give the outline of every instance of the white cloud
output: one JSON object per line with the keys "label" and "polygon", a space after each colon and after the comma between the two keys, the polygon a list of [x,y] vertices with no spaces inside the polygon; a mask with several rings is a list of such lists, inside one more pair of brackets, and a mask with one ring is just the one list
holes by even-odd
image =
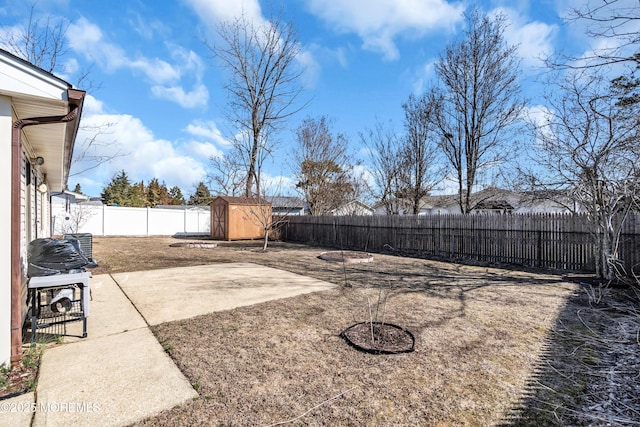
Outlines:
{"label": "white cloud", "polygon": [[87,117],[94,115],[103,114],[103,103],[91,95],[87,94],[84,99],[83,108],[83,114],[82,121],[88,120]]}
{"label": "white cloud", "polygon": [[261,191],[267,196],[297,195],[297,191],[294,178],[282,175],[273,175],[263,172],[262,171],[260,179],[262,189]]}
{"label": "white cloud", "polygon": [[333,26],[335,30],[344,33],[356,33],[362,40],[364,49],[382,53],[387,60],[395,60],[399,58],[399,52],[395,44],[394,39],[400,36],[417,37],[438,29],[448,29],[461,20],[464,9],[462,3],[453,5],[441,0],[352,0],[346,1],[324,0],[309,0],[310,11]]}
{"label": "white cloud", "polygon": [[435,78],[435,70],[434,65],[435,61],[430,61],[422,66],[416,73],[413,79],[413,93],[417,95],[424,93],[426,89],[429,85],[429,81]]}
{"label": "white cloud", "polygon": [[538,126],[542,126],[546,124],[550,119],[553,115],[552,111],[548,107],[541,105],[537,105],[535,106],[526,107],[524,113],[524,117],[530,122]]}
{"label": "white cloud", "polygon": [[101,29],[96,25],[90,22],[85,18],[80,18],[75,22],[70,24],[67,33],[70,48],[75,51],[82,54],[88,59],[95,62],[105,69],[112,71],[116,70],[124,66],[125,53],[122,49],[115,45],[105,41]]}
{"label": "white cloud", "polygon": [[[109,114],[102,112],[102,103],[91,96],[87,96],[82,122],[77,141],[81,142],[94,137],[94,154],[113,156],[111,160],[78,176],[71,177],[70,182],[79,181],[84,186],[93,182],[94,187],[86,189],[91,195],[98,195],[104,186],[108,184],[116,173],[124,169],[132,182],[147,181],[154,177],[165,181],[168,186],[178,185],[185,192],[206,176],[205,164],[208,159],[191,155],[195,153],[192,146],[185,147],[184,151],[175,147],[171,141],[156,138],[152,131],[146,127],[140,119],[127,114]],[[83,170],[88,165],[80,163],[73,166],[71,173]],[[97,129],[102,130],[95,139]]]}
{"label": "white cloud", "polygon": [[532,21],[526,17],[519,14],[516,10],[508,8],[497,8],[491,13],[495,15],[502,13],[509,21],[504,35],[506,40],[509,45],[518,45],[518,52],[523,61],[523,64],[528,67],[539,67],[543,65],[542,59],[551,55],[554,51],[553,42],[558,29],[557,25],[549,24],[538,21]]}
{"label": "white cloud", "polygon": [[525,108],[524,113],[523,112],[525,118],[529,123],[537,128],[536,139],[536,144],[540,144],[540,136],[552,137],[552,132],[548,125],[554,120],[555,113],[547,107],[542,105],[536,105]]}
{"label": "white cloud", "polygon": [[170,32],[168,25],[156,19],[149,19],[149,16],[142,16],[138,13],[133,11],[129,11],[130,18],[128,20],[130,28],[142,37],[149,40],[152,40],[155,34],[165,35]]}
{"label": "white cloud", "polygon": [[181,75],[179,68],[157,58],[148,58],[140,57],[130,61],[122,65],[141,72],[154,83],[163,84],[177,81],[180,79]]}
{"label": "white cloud", "polygon": [[258,0],[236,0],[232,1],[226,0],[186,0],[186,3],[192,7],[203,23],[214,26],[221,22],[230,21],[243,16],[249,21],[261,26],[265,21],[263,17],[260,5]]}
{"label": "white cloud", "polygon": [[202,84],[197,84],[192,90],[187,92],[182,86],[153,86],[151,89],[153,95],[158,98],[172,101],[185,108],[191,109],[189,108],[203,107],[207,105],[209,94],[208,89]]}
{"label": "white cloud", "polygon": [[[184,49],[176,45],[167,46],[174,62],[173,64],[159,58],[148,58],[139,54],[136,58],[130,58],[125,51],[119,46],[106,40],[102,30],[96,25],[84,18],[80,18],[77,22],[71,24],[67,33],[69,37],[69,45],[71,49],[85,56],[88,60],[96,63],[108,72],[114,72],[122,69],[126,69],[143,74],[152,86],[151,93],[158,98],[172,101],[185,108],[205,107],[209,98],[208,90],[202,83],[204,68],[203,61],[193,51]],[[184,79],[192,74],[194,82],[191,91],[185,90],[181,84]]]}
{"label": "white cloud", "polygon": [[301,50],[301,52],[297,55],[296,59],[297,61],[304,71],[302,77],[303,81],[303,85],[308,88],[314,87],[316,83],[320,73],[320,66],[316,60],[313,55],[309,50]]}
{"label": "white cloud", "polygon": [[209,142],[191,141],[183,145],[185,146],[186,151],[195,156],[199,158],[205,159],[209,159],[215,157],[223,157],[223,152],[214,144]]}
{"label": "white cloud", "polygon": [[211,140],[217,144],[221,146],[230,146],[231,142],[223,136],[221,131],[218,129],[217,124],[213,121],[208,121],[196,120],[188,125],[184,130],[188,133],[194,136],[203,137]]}
{"label": "white cloud", "polygon": [[368,166],[362,165],[353,165],[353,174],[356,178],[361,180],[370,187],[375,187],[375,178]]}
{"label": "white cloud", "polygon": [[[210,30],[215,30],[220,23],[233,21],[242,17],[257,28],[268,26],[268,21],[264,17],[258,0],[239,0],[235,1],[221,0],[185,0],[199,17],[201,22],[210,28]],[[299,66],[304,70],[303,75],[303,84],[306,88],[314,86],[320,72],[320,66],[313,56],[312,51],[302,48],[296,59]]]}

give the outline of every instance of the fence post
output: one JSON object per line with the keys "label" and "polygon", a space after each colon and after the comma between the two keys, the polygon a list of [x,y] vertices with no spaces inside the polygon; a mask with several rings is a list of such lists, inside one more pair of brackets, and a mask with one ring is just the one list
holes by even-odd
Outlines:
{"label": "fence post", "polygon": [[536,267],[541,267],[542,265],[542,230],[538,228],[537,233],[537,250],[536,263]]}

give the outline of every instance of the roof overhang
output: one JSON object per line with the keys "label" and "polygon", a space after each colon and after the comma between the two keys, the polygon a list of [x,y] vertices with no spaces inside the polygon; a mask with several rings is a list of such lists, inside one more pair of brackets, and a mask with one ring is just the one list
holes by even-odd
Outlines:
{"label": "roof overhang", "polygon": [[[35,118],[64,116],[76,108],[81,113],[85,92],[73,89],[70,84],[49,73],[34,66],[4,51],[0,50],[0,85],[0,94],[11,98],[13,111],[16,121]],[[80,113],[75,119],[65,123],[53,123],[36,126],[27,126],[22,129],[22,146],[31,160],[41,157],[45,161],[39,168],[40,172],[46,176],[48,186],[54,191],[62,191],[66,188],[75,140],[80,120]]]}

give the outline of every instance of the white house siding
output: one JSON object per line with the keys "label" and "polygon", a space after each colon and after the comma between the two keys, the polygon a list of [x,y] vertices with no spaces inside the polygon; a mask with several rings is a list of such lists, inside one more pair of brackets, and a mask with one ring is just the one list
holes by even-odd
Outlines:
{"label": "white house siding", "polygon": [[[48,224],[48,219],[43,223],[36,223],[39,214],[45,213],[48,206],[41,201],[47,197],[37,196],[36,183],[40,181],[39,173],[30,164],[27,152],[23,151],[22,155],[21,176],[21,196],[20,249],[22,281],[21,300],[23,321],[27,311],[26,301],[27,297],[26,279],[27,263],[27,247],[29,242],[38,236],[42,226]],[[2,221],[0,228],[0,365],[9,363],[11,355],[11,250],[11,203],[0,203],[0,217]],[[11,136],[12,124],[15,119],[12,115],[11,98],[0,96],[0,196],[4,200],[10,200],[11,188]],[[31,169],[31,182],[27,185],[27,169]]]}
{"label": "white house siding", "polygon": [[[27,283],[26,276],[28,265],[28,244],[33,240],[37,238],[49,237],[49,232],[45,229],[48,225],[48,198],[47,193],[41,193],[37,190],[37,186],[44,181],[38,172],[37,167],[30,162],[30,158],[27,152],[29,148],[28,144],[23,143],[22,163],[21,174],[21,236],[20,245],[21,263],[22,283],[21,292],[22,314],[23,322],[28,310],[27,301]],[[30,174],[30,182],[27,181]]]}
{"label": "white house siding", "polygon": [[11,211],[11,205],[7,202],[10,198],[11,190],[11,133],[13,120],[12,116],[11,101],[9,97],[0,96],[0,197],[4,202],[0,204],[0,366],[9,364],[11,355],[11,265],[10,261],[11,247],[11,227],[10,223]]}

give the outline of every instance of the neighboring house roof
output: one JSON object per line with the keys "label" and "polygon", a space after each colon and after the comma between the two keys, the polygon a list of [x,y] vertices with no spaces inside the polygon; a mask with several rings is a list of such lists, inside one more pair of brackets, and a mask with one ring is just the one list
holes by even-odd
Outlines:
{"label": "neighboring house roof", "polygon": [[421,201],[421,209],[446,208],[457,204],[457,195],[437,195],[433,196],[428,196],[424,197]]}
{"label": "neighboring house roof", "polygon": [[375,209],[368,205],[358,200],[352,200],[328,212],[332,215],[349,215],[372,214],[375,212]]}
{"label": "neighboring house roof", "polygon": [[282,208],[301,209],[305,207],[305,203],[303,199],[298,197],[288,196],[268,196],[264,198],[273,205],[274,208]]}
{"label": "neighboring house roof", "polygon": [[[561,204],[553,201],[554,199],[558,200],[563,197],[561,192],[555,192],[552,194],[548,192],[516,192],[495,187],[490,187],[472,194],[472,206],[475,211],[527,212],[545,212],[549,211],[556,212],[565,211],[569,203]],[[421,211],[434,211],[440,209],[451,212],[459,209],[458,202],[458,195],[440,195],[436,196],[429,196],[422,199]]]}

